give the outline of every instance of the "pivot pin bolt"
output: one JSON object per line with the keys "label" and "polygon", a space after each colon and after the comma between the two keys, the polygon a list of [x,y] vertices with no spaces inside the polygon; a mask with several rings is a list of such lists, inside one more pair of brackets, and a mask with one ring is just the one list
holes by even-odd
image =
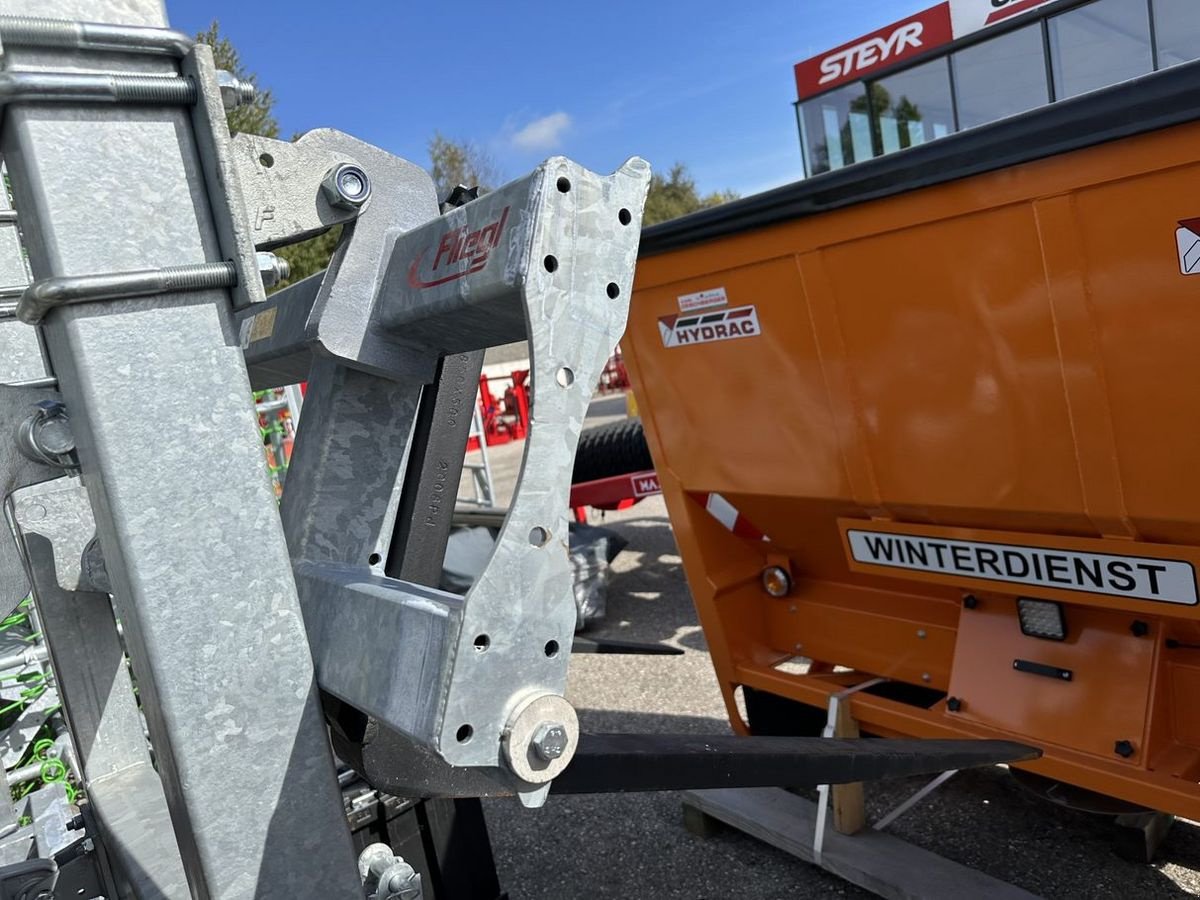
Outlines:
{"label": "pivot pin bolt", "polygon": [[371,194],[371,182],[365,171],[359,166],[348,163],[341,163],[330,169],[321,185],[322,192],[329,203],[338,208],[353,210],[359,209],[365,205]]}
{"label": "pivot pin bolt", "polygon": [[567,750],[569,740],[566,726],[557,722],[543,722],[535,731],[530,745],[537,756],[547,763],[561,758]]}

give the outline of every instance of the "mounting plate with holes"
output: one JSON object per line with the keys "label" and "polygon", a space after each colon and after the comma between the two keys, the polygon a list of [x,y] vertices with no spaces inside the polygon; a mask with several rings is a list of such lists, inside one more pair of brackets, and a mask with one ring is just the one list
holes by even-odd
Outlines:
{"label": "mounting plate with holes", "polygon": [[[624,330],[650,168],[634,158],[611,175],[600,175],[562,158],[553,158],[523,178],[395,236],[371,296],[368,329],[400,352],[435,358],[526,338],[530,349],[532,414],[519,481],[487,566],[464,597],[394,579],[367,559],[393,538],[379,518],[408,479],[405,471],[381,473],[381,458],[411,460],[412,422],[421,387],[416,381],[380,381],[358,360],[348,360],[333,378],[319,362],[317,388],[310,387],[305,411],[319,410],[301,429],[282,509],[321,688],[404,736],[430,761],[419,790],[452,791],[470,769],[537,799],[503,755],[502,737],[529,696],[562,699],[576,612],[566,547],[568,498],[576,446],[592,389]],[[373,179],[373,199],[353,228],[349,254],[391,190],[384,166],[357,152]],[[363,657],[387,659],[389,665],[365,669],[356,662]]]}

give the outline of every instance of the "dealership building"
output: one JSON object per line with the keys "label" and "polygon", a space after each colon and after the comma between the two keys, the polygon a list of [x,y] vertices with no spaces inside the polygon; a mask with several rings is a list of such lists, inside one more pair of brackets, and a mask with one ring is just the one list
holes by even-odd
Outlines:
{"label": "dealership building", "polygon": [[806,175],[815,175],[906,148],[1200,57],[1200,0],[949,0],[795,65],[797,112]]}

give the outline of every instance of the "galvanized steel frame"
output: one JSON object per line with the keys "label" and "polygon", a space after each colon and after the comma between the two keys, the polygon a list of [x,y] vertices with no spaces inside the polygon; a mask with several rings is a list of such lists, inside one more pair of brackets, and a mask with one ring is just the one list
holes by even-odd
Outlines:
{"label": "galvanized steel frame", "polygon": [[[311,896],[360,898],[361,889],[329,752],[287,552],[259,447],[249,384],[232,322],[232,308],[262,298],[251,242],[227,159],[224,116],[207,48],[196,47],[181,64],[199,91],[195,107],[9,103],[0,142],[11,174],[34,278],[133,271],[232,259],[239,270],[238,288],[76,305],[55,310],[42,326],[47,348],[75,429],[83,478],[93,508],[191,891],[197,897]],[[181,63],[170,56],[39,47],[5,47],[5,70],[179,76]],[[152,0],[98,3],[64,0],[52,4],[12,2],[4,10],[155,27],[165,25],[160,5]],[[186,441],[163,441],[151,410],[161,395],[196,395],[207,411],[202,424]],[[164,465],[172,477],[155,476]]]}

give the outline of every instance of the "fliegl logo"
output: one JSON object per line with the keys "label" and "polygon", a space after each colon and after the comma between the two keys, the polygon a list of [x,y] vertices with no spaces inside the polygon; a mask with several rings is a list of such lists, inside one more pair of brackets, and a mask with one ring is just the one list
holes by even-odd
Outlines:
{"label": "fliegl logo", "polygon": [[424,270],[425,261],[432,247],[426,247],[414,258],[409,268],[408,277],[410,286],[416,289],[429,288],[447,283],[480,271],[486,267],[492,253],[499,245],[511,207],[505,207],[497,219],[473,231],[470,224],[448,231],[441,239],[429,271]]}

